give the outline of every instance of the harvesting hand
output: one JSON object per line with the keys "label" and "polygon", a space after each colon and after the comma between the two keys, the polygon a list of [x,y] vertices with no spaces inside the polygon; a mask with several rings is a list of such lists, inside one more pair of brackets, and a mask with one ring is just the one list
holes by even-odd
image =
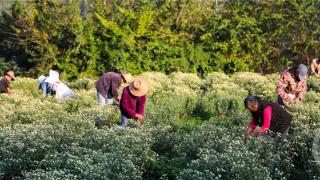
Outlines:
{"label": "harvesting hand", "polygon": [[297,100],[293,94],[288,94],[288,103],[291,104],[295,103],[296,101]]}
{"label": "harvesting hand", "polygon": [[260,131],[256,131],[255,134],[256,138],[257,137],[261,136],[264,132]]}
{"label": "harvesting hand", "polygon": [[144,119],[144,116],[139,114],[136,114],[135,117],[136,118],[141,121]]}
{"label": "harvesting hand", "polygon": [[142,119],[138,119],[137,122],[140,127],[141,125]]}
{"label": "harvesting hand", "polygon": [[295,98],[296,97],[292,94],[288,94],[288,98],[289,96],[290,100],[294,100]]}
{"label": "harvesting hand", "polygon": [[253,135],[253,129],[249,128],[247,130],[247,136],[249,137]]}
{"label": "harvesting hand", "polygon": [[11,88],[7,88],[7,92],[8,94],[12,94],[13,92]]}
{"label": "harvesting hand", "polygon": [[116,100],[119,101],[121,100],[121,96],[119,96],[115,97]]}

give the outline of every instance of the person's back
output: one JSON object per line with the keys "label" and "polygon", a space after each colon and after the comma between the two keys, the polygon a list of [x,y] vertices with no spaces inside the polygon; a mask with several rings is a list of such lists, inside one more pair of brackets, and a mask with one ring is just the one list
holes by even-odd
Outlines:
{"label": "person's back", "polygon": [[108,72],[106,73],[105,73],[101,76],[99,78],[96,82],[95,84],[98,91],[99,92],[103,95],[107,94],[108,93],[109,93],[110,86],[112,83],[112,81],[116,81],[120,79],[121,81],[122,77],[121,79],[121,74],[120,74],[113,72]]}
{"label": "person's back", "polygon": [[120,100],[120,96],[118,94],[118,90],[121,85],[121,83],[126,82],[126,81],[122,74],[117,73],[113,72],[109,72],[104,74],[95,82],[98,100],[98,104],[102,105],[103,101],[104,98],[107,104],[112,104],[113,102],[112,98],[115,98],[116,100]]}
{"label": "person's back", "polygon": [[0,81],[0,93],[7,93],[7,87],[9,87],[9,82],[4,76]]}
{"label": "person's back", "polygon": [[265,109],[265,107],[270,106],[272,107],[272,113],[271,117],[270,130],[273,132],[282,134],[286,132],[291,123],[292,118],[290,114],[283,108],[279,105],[279,104],[263,100],[261,100],[261,109]]}
{"label": "person's back", "polygon": [[60,100],[65,100],[69,98],[76,98],[76,96],[73,92],[68,86],[61,82],[57,83],[55,85],[56,98]]}

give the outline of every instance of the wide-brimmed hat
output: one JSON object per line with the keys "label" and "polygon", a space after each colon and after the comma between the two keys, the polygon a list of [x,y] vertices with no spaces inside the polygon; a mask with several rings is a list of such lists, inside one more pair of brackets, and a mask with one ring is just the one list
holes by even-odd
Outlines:
{"label": "wide-brimmed hat", "polygon": [[308,68],[303,64],[299,64],[297,67],[296,71],[297,71],[299,76],[299,80],[301,80],[301,81],[305,79],[307,77],[308,73]]}
{"label": "wide-brimmed hat", "polygon": [[12,71],[8,71],[8,73],[7,71],[5,75],[7,75],[12,78],[13,81],[15,78],[14,72]]}
{"label": "wide-brimmed hat", "polygon": [[130,91],[133,95],[138,97],[146,95],[148,92],[149,88],[147,79],[143,77],[138,77],[130,83],[129,88]]}
{"label": "wide-brimmed hat", "polygon": [[121,75],[125,83],[130,83],[131,82],[133,78],[132,75],[131,75],[127,73],[122,73]]}

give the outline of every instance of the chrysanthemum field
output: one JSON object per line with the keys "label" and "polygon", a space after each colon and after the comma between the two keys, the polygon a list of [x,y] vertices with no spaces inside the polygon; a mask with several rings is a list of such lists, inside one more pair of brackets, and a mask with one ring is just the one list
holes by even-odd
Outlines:
{"label": "chrysanthemum field", "polygon": [[258,138],[251,138],[245,143],[244,139],[247,127],[251,119],[249,113],[244,109],[243,100],[248,94],[258,95],[266,99],[275,101],[276,97],[275,88],[279,75],[275,74],[262,76],[254,73],[240,73],[229,76],[222,73],[213,73],[202,79],[193,74],[175,73],[170,75],[154,72],[148,72],[141,75],[148,78],[152,88],[148,96],[145,119],[142,127],[138,127],[133,120],[129,123],[131,128],[122,129],[118,127],[120,120],[120,112],[116,106],[101,107],[97,105],[96,92],[92,80],[82,79],[67,83],[77,94],[78,99],[60,103],[53,97],[43,97],[38,87],[37,80],[28,78],[18,78],[12,84],[14,95],[1,94],[0,133],[0,179],[166,179],[291,179],[320,179],[320,159],[318,159],[320,151],[319,133],[320,123],[320,79],[310,77],[308,83],[309,89],[301,106],[292,107],[293,123],[293,134],[289,136],[284,144],[280,147],[276,142],[270,143],[263,142]]}

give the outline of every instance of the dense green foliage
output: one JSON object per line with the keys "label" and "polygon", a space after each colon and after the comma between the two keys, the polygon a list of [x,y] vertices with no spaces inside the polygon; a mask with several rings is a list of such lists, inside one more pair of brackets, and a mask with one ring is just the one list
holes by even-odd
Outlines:
{"label": "dense green foliage", "polygon": [[33,0],[12,3],[11,7],[0,16],[0,71],[15,69],[17,73],[33,76],[43,73],[47,73],[50,68],[56,69],[63,73],[64,77],[70,79],[82,77],[95,76],[107,71],[124,71],[136,74],[146,71],[158,71],[169,73],[178,71],[196,73],[203,76],[213,71],[223,71],[228,74],[239,71],[276,72],[293,63],[301,62],[308,64],[312,58],[319,56],[320,18],[319,14],[320,0],[301,1],[297,0],[256,1],[252,0],[245,1],[237,0],[226,1],[186,0],[173,1],[169,0],[156,0],[152,1],[138,0],[73,0],[67,1],[55,0],[45,1]]}
{"label": "dense green foliage", "polygon": [[[157,72],[143,73],[150,81],[153,88],[148,97],[145,120],[142,127],[122,129],[117,126],[120,122],[120,114],[118,108],[113,106],[101,107],[97,105],[96,93],[91,81],[83,79],[68,83],[74,90],[79,98],[62,103],[57,101],[52,97],[42,97],[40,90],[37,90],[37,81],[29,78],[19,78],[11,84],[14,90],[14,95],[0,94],[0,99],[4,105],[0,107],[0,179],[18,178],[31,179],[211,179],[318,179],[320,175],[320,169],[319,159],[314,159],[315,152],[320,152],[320,144],[312,148],[314,137],[319,136],[320,98],[320,93],[312,90],[307,92],[303,107],[292,107],[294,134],[289,136],[286,142],[280,147],[277,142],[265,143],[258,138],[249,139],[245,144],[244,136],[251,117],[243,106],[243,100],[250,91],[267,99],[274,99],[275,92],[276,75],[263,76],[252,73],[239,73],[230,77],[222,73],[210,73],[207,78],[201,79],[194,74],[176,73],[168,75]],[[261,83],[252,83],[252,79],[258,79],[265,86],[259,90]],[[134,122],[130,120],[130,126],[135,126]],[[313,78],[312,83],[319,79]]]}

